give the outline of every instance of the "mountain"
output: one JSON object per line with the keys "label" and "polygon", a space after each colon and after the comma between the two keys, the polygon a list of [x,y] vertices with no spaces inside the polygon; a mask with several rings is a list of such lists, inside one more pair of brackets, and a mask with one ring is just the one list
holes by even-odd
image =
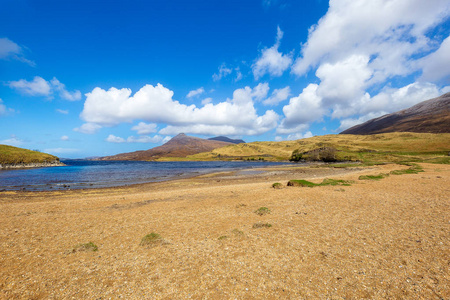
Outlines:
{"label": "mountain", "polygon": [[393,132],[407,132],[430,133],[450,133],[450,93],[447,93],[439,97],[424,101],[409,108],[404,110],[382,116],[378,118],[372,119],[364,123],[352,127],[340,133],[343,134],[352,134],[363,135]]}
{"label": "mountain", "polygon": [[227,137],[223,136],[219,136],[211,138],[207,139],[210,140],[221,141],[230,143],[234,144],[238,144],[245,143],[245,141],[241,139],[231,139]]}
{"label": "mountain", "polygon": [[211,151],[214,149],[230,145],[233,143],[214,140],[209,140],[188,136],[182,133],[176,136],[166,143],[162,145],[148,150],[125,153],[99,158],[99,160],[140,160],[142,161],[155,160],[162,157],[185,157],[188,155]]}

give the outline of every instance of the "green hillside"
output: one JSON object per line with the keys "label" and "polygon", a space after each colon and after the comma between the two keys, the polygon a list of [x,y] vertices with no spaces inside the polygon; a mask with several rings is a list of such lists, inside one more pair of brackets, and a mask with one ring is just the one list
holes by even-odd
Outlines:
{"label": "green hillside", "polygon": [[344,135],[346,134],[318,136],[310,138],[293,141],[273,142],[256,142],[244,144],[232,145],[216,149],[212,151],[189,156],[182,160],[260,160],[279,161],[288,160],[295,149],[302,153],[322,148],[331,148],[336,149],[336,155],[339,160],[354,161],[362,161],[367,163],[393,161],[393,162],[408,161],[449,162],[450,140],[450,133],[439,134],[421,133],[402,133],[388,133],[372,135]]}
{"label": "green hillside", "polygon": [[0,145],[0,164],[3,165],[26,164],[35,163],[48,163],[52,162],[59,161],[58,157],[48,154],[16,147],[5,145]]}

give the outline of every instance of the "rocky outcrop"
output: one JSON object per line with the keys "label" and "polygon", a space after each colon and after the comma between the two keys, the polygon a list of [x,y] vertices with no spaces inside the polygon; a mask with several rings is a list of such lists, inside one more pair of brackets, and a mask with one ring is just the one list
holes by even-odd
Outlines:
{"label": "rocky outcrop", "polygon": [[27,163],[9,164],[0,164],[0,169],[14,169],[31,168],[50,167],[65,166],[65,164],[60,162],[59,160],[54,160],[56,161],[46,162]]}

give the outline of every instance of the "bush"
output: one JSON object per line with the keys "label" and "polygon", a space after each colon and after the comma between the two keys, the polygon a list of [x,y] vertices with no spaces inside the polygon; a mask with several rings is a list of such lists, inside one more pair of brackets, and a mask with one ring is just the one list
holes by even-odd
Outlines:
{"label": "bush", "polygon": [[79,244],[77,245],[73,248],[72,252],[83,251],[91,251],[93,252],[98,251],[98,246],[91,242],[88,243],[83,244]]}
{"label": "bush", "polygon": [[268,223],[256,223],[254,224],[253,224],[252,228],[256,229],[259,228],[268,228],[272,227],[272,225]]}

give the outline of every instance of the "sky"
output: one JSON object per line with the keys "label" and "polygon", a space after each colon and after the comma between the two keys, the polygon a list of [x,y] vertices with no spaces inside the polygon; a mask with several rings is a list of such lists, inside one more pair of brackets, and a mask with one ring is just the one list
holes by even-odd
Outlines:
{"label": "sky", "polygon": [[372,118],[403,109],[425,100],[450,92],[450,1],[446,0],[242,0],[127,0],[91,1],[77,0],[0,0],[0,143],[50,153],[63,158],[78,158],[109,155],[152,148],[161,145],[179,133],[205,138],[221,135],[243,139],[247,142],[294,140],[318,135],[335,134]]}

